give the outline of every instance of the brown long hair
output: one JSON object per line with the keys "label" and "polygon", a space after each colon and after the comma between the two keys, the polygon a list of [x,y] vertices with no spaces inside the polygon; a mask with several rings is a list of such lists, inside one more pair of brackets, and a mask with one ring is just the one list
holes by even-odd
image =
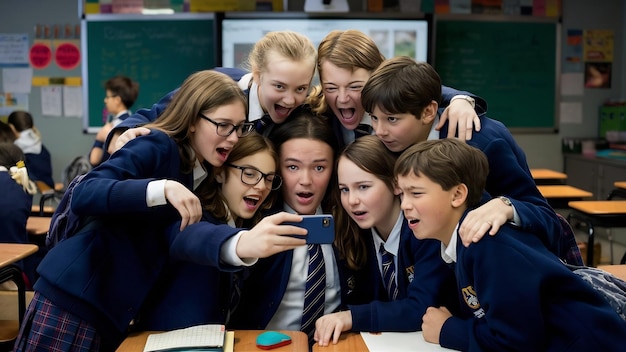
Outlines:
{"label": "brown long hair", "polygon": [[[381,180],[388,188],[390,192],[394,193],[395,183],[393,171],[396,158],[395,154],[388,149],[377,136],[369,135],[357,139],[346,146],[338,158],[338,162],[344,158],[354,163],[357,167]],[[337,206],[334,213],[336,226],[335,243],[341,257],[345,259],[348,265],[352,269],[357,270],[363,267],[366,263],[367,258],[366,245],[363,236],[370,236],[370,231],[361,229],[348,214],[342,206]],[[341,204],[339,192],[337,187],[335,199]]]}
{"label": "brown long hair", "polygon": [[211,70],[205,70],[191,74],[176,92],[164,112],[152,123],[145,125],[144,127],[163,131],[178,144],[182,162],[181,171],[187,173],[192,171],[195,162],[190,144],[190,129],[200,119],[199,115],[200,111],[214,110],[221,106],[238,102],[242,104],[247,112],[247,101],[245,96],[234,80],[225,74]]}

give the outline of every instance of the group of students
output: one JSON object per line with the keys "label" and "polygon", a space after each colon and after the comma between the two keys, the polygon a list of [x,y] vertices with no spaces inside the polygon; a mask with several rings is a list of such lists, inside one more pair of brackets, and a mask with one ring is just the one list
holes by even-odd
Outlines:
{"label": "group of students", "polygon": [[[74,190],[70,209],[85,219],[82,229],[50,250],[39,267],[35,291],[15,346],[15,351],[59,350],[114,351],[131,329],[168,330],[200,324],[221,323],[232,329],[303,330],[320,346],[337,342],[342,331],[411,331],[423,329],[425,340],[459,350],[557,350],[591,345],[614,351],[626,335],[626,325],[602,298],[560,263],[562,231],[560,219],[535,187],[524,154],[503,124],[486,117],[487,103],[475,95],[443,86],[433,67],[404,56],[385,60],[370,37],[356,30],[330,32],[316,49],[307,37],[291,31],[270,32],[254,46],[249,58],[250,73],[224,68],[193,73],[179,87],[149,109],[141,109],[113,128],[103,146],[112,156],[87,174]],[[311,245],[291,234],[307,235],[304,228],[287,224],[313,214],[333,214],[336,220],[336,236],[333,244]],[[321,277],[320,306],[308,306],[307,276]],[[309,87],[316,69],[320,76],[320,87]],[[308,272],[314,260],[322,271]]]}

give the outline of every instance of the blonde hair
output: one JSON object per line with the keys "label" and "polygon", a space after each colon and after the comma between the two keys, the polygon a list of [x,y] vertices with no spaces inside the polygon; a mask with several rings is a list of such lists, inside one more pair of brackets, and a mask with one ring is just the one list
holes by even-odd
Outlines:
{"label": "blonde hair", "polygon": [[316,49],[310,39],[304,35],[293,31],[275,31],[269,32],[255,44],[248,57],[247,65],[249,70],[253,73],[253,76],[257,76],[266,71],[268,66],[269,54],[274,52],[288,59],[298,62],[310,62],[311,68],[311,79],[315,73]]}
{"label": "blonde hair", "polygon": [[22,186],[25,192],[32,195],[37,192],[37,188],[34,182],[30,180],[27,169],[24,162],[24,155],[20,148],[14,144],[9,142],[0,143],[0,167],[8,171],[12,179],[16,181],[16,183]]}
{"label": "blonde hair", "polygon": [[[317,69],[321,82],[322,70],[322,64],[327,61],[340,68],[353,71],[360,68],[364,69],[371,73],[385,60],[385,58],[373,40],[368,36],[362,32],[357,30],[336,30],[331,32],[320,42],[317,52]],[[311,90],[308,103],[312,106],[313,111],[319,114],[323,114],[327,111],[328,107],[323,94],[322,86],[318,85]]]}

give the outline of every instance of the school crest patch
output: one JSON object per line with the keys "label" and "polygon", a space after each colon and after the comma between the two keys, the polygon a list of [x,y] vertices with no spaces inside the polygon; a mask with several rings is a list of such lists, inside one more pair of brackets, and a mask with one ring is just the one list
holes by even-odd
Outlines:
{"label": "school crest patch", "polygon": [[414,266],[412,265],[405,269],[406,276],[407,278],[409,283],[411,283],[413,281],[414,277]]}
{"label": "school crest patch", "polygon": [[471,285],[461,289],[463,298],[468,307],[473,310],[474,316],[479,319],[485,316],[485,312],[483,308],[482,309],[478,300],[477,295],[473,287]]}

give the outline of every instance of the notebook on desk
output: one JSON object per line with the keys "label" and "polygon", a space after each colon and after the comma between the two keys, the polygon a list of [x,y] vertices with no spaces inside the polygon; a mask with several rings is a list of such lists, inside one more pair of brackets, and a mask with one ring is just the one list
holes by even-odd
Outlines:
{"label": "notebook on desk", "polygon": [[226,331],[224,325],[214,324],[207,324],[155,334],[149,335],[144,348],[144,352],[170,351],[214,351],[219,352],[224,351]]}

